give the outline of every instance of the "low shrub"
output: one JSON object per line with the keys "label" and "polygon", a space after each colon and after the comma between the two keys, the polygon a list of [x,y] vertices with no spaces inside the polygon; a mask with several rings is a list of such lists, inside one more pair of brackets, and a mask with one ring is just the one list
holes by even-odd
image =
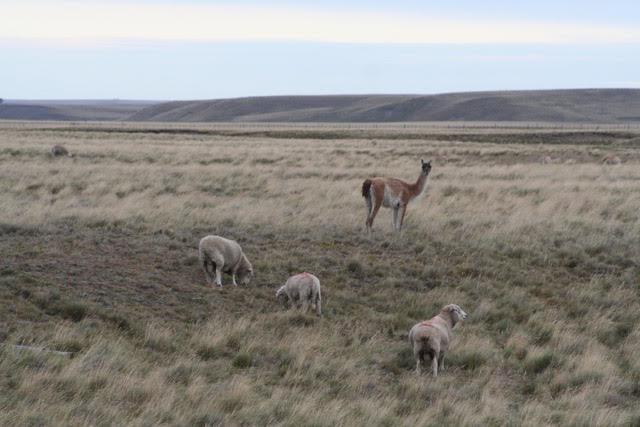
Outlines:
{"label": "low shrub", "polygon": [[529,359],[525,360],[524,364],[524,368],[525,372],[529,373],[538,374],[542,372],[548,368],[552,363],[554,359],[552,352],[548,351],[540,355],[530,357]]}
{"label": "low shrub", "polygon": [[232,362],[232,366],[236,368],[243,369],[248,368],[252,366],[253,360],[252,355],[248,353],[238,353],[240,354],[236,355]]}

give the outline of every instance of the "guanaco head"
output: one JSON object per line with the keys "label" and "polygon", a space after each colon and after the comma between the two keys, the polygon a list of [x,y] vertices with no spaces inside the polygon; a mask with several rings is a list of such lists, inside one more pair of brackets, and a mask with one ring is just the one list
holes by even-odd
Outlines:
{"label": "guanaco head", "polygon": [[427,162],[424,161],[424,159],[421,159],[421,164],[422,172],[425,176],[428,175],[431,170],[431,160],[430,160]]}

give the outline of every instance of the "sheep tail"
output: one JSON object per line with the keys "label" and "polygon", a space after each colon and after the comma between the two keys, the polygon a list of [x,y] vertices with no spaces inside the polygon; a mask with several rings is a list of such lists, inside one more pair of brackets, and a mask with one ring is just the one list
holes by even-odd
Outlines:
{"label": "sheep tail", "polygon": [[367,179],[363,182],[362,187],[362,196],[367,199],[370,197],[370,190],[372,183],[371,179]]}
{"label": "sheep tail", "polygon": [[[424,336],[424,335],[418,338],[425,346],[428,345],[429,340],[429,336]],[[412,333],[412,331],[409,332],[408,337],[409,343],[413,345],[414,343],[414,337]]]}

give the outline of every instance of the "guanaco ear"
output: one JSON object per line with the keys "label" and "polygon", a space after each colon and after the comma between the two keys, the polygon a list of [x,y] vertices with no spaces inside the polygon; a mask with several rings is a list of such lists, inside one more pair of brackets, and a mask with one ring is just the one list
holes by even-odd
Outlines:
{"label": "guanaco ear", "polygon": [[421,164],[424,165],[425,163],[424,159],[421,159]]}

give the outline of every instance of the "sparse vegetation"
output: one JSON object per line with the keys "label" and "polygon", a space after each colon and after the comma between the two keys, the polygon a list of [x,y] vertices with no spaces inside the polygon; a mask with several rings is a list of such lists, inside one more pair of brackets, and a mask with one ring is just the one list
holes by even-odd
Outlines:
{"label": "sparse vegetation", "polygon": [[[248,135],[223,135],[212,131],[245,132],[244,125],[193,126],[202,132],[156,133],[153,125],[92,125],[90,132],[73,125],[4,123],[0,125],[0,197],[3,215],[0,238],[0,425],[555,425],[636,425],[640,417],[640,286],[640,146],[610,143],[617,138],[591,130],[588,144],[579,144],[579,136],[558,131],[546,145],[544,131],[529,140],[525,130],[511,129],[519,141],[487,129],[464,130],[465,140],[449,138],[460,130],[415,126],[409,131],[421,137],[402,138],[403,128],[374,129],[376,144],[340,127],[320,128],[332,136],[321,139],[310,138],[305,127],[287,129],[287,137]],[[391,232],[389,211],[380,212],[373,239],[364,234],[365,206],[359,191],[363,177],[375,174],[415,179],[420,157],[433,159],[433,173],[426,195],[409,211],[402,237]],[[413,356],[406,335],[410,327],[454,301],[471,316],[457,331],[439,378],[415,377]],[[256,276],[248,287],[216,289],[207,285],[197,262],[197,241],[209,233],[236,239],[253,262]],[[274,292],[293,272],[312,271],[323,282],[323,318],[281,309]],[[62,143],[78,156],[52,160],[46,154],[55,143]],[[45,352],[17,351],[14,343],[74,353],[73,358]],[[619,166],[598,163],[606,151],[625,159]],[[538,159],[547,155],[576,163],[541,165]]]}

